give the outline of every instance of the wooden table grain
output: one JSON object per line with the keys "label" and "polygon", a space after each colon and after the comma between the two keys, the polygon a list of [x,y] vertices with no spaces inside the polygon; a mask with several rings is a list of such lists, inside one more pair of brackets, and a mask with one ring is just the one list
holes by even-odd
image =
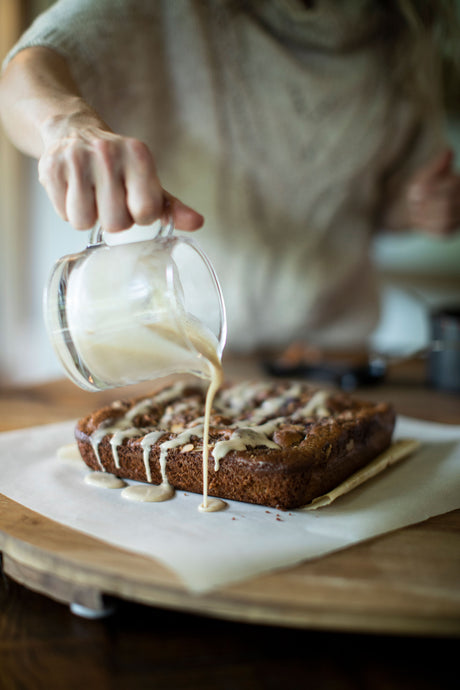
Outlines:
{"label": "wooden table grain", "polygon": [[[12,688],[95,687],[216,688],[276,688],[284,686],[338,688],[451,688],[455,678],[460,616],[460,511],[455,511],[279,573],[272,573],[204,597],[190,597],[164,568],[140,556],[125,554],[124,562],[136,586],[120,583],[117,550],[52,523],[53,544],[49,546],[50,522],[3,497],[0,506],[4,574],[0,589],[0,690]],[[98,394],[84,393],[65,380],[37,386],[0,389],[0,430],[19,428],[77,417],[126,393],[114,390]],[[392,400],[399,413],[439,422],[460,423],[460,395],[430,390],[425,386],[420,362],[413,367],[396,368],[383,386],[358,391],[363,398]],[[64,603],[74,600],[93,607],[114,605],[114,615],[92,622],[75,616]],[[227,363],[227,375],[233,379],[260,375],[252,362]],[[95,561],[111,576],[112,587],[103,591]],[[126,391],[128,397],[151,389],[144,386]],[[50,568],[37,567],[44,552]],[[82,582],[69,575],[73,565],[80,574]]]}

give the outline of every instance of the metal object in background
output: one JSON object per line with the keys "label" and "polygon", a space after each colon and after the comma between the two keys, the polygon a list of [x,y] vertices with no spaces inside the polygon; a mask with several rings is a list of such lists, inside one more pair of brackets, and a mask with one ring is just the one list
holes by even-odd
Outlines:
{"label": "metal object in background", "polygon": [[460,308],[446,308],[437,311],[431,315],[431,343],[428,356],[428,381],[431,386],[440,389],[460,392]]}
{"label": "metal object in background", "polygon": [[317,363],[300,362],[296,364],[288,364],[278,361],[264,361],[264,368],[271,376],[305,378],[315,381],[328,382],[339,387],[345,391],[353,391],[358,387],[378,384],[384,380],[386,372],[386,364],[384,358],[375,356],[362,363],[353,365],[347,362],[333,361],[324,361]]}

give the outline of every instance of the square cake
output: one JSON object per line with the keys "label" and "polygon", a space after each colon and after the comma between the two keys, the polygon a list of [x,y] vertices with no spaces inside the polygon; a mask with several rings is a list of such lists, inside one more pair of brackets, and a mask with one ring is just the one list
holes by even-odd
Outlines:
{"label": "square cake", "polygon": [[[390,446],[395,422],[395,414],[391,405],[360,400],[342,392],[316,388],[304,383],[285,381],[270,382],[262,381],[223,385],[216,395],[210,420],[208,472],[208,492],[211,496],[284,509],[299,508],[334,488],[355,472],[370,462]],[[75,433],[82,458],[91,470],[107,472],[119,477],[157,485],[167,484],[176,489],[198,493],[203,493],[203,436],[206,387],[181,383],[170,386],[147,398],[128,402],[118,401],[78,421]]]}

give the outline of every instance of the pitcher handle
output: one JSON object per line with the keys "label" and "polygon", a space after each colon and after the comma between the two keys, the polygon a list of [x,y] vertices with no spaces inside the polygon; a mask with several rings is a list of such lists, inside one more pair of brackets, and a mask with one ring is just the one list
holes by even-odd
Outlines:
{"label": "pitcher handle", "polygon": [[[170,202],[167,198],[164,203],[164,209],[163,214],[160,220],[160,226],[154,238],[166,238],[171,236],[174,230],[174,222]],[[91,229],[87,247],[90,248],[104,243],[103,235],[104,231],[98,221],[92,229]]]}

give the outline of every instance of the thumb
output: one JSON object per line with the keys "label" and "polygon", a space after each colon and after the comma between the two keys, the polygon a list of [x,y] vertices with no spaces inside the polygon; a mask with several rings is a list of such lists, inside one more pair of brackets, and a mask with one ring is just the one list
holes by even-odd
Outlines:
{"label": "thumb", "polygon": [[431,181],[434,177],[439,177],[451,172],[454,159],[454,153],[451,148],[447,148],[436,155],[421,169],[416,177],[416,181],[419,183],[423,183]]}
{"label": "thumb", "polygon": [[432,185],[437,179],[450,174],[453,170],[454,154],[452,148],[447,148],[439,153],[433,158],[415,174],[408,188],[408,197],[410,202],[418,203],[424,200]]}
{"label": "thumb", "polygon": [[181,230],[190,231],[194,231],[202,227],[204,220],[202,215],[165,190],[163,190],[165,199],[169,206],[173,217],[175,227]]}

